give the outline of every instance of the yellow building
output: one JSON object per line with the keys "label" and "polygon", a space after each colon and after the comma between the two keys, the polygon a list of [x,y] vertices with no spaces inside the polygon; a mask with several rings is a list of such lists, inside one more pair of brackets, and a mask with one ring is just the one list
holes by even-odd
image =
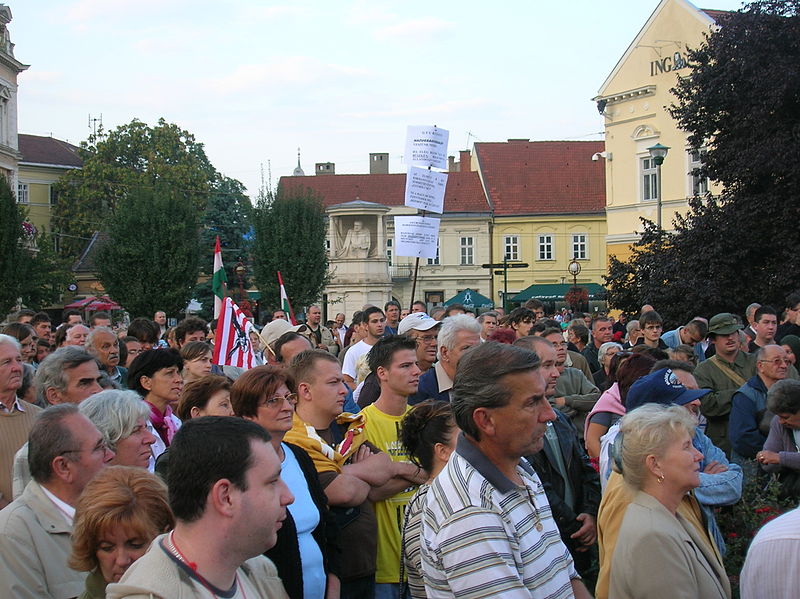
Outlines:
{"label": "yellow building", "polygon": [[[606,233],[604,168],[597,155],[605,150],[603,142],[569,141],[530,141],[524,138],[501,143],[475,143],[472,165],[479,174],[492,212],[492,263],[502,263],[505,256],[510,263],[526,263],[528,267],[507,269],[507,275],[494,273],[492,298],[501,306],[507,289],[509,301],[525,290],[524,298],[545,297],[551,311],[564,306],[563,296],[573,283],[567,267],[574,257],[582,267],[577,280],[578,285],[602,284],[606,266],[605,243]],[[553,297],[554,288],[561,299]]]}
{"label": "yellow building", "polygon": [[21,155],[18,174],[17,201],[27,207],[29,220],[41,231],[51,232],[51,209],[56,199],[53,192],[53,185],[65,172],[82,167],[82,161],[78,155],[78,148],[66,142],[50,137],[19,134],[19,148]]}
{"label": "yellow building", "polygon": [[691,74],[686,62],[688,48],[702,44],[704,34],[711,31],[722,11],[700,10],[685,0],[662,0],[602,85],[594,100],[605,121],[605,153],[602,157],[606,171],[607,253],[622,259],[630,254],[630,244],[636,240],[641,230],[640,216],[658,222],[659,170],[648,149],[657,143],[670,148],[661,168],[661,221],[664,228],[670,231],[675,214],[686,212],[688,197],[717,189],[706,180],[702,180],[692,174],[693,169],[701,164],[703,148],[690,148],[686,133],[680,130],[667,109],[676,100],[670,91],[680,78]]}

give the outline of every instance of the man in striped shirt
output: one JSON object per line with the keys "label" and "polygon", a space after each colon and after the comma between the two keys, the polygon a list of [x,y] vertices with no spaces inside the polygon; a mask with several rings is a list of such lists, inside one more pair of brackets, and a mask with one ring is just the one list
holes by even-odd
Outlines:
{"label": "man in striped shirt", "polygon": [[526,349],[489,341],[467,351],[459,361],[451,401],[456,424],[461,428],[456,450],[445,468],[434,481],[428,493],[422,524],[422,568],[428,599],[450,598],[471,599],[487,597],[560,599],[574,597],[581,599],[591,597],[575,570],[570,554],[562,542],[539,478],[522,457],[542,450],[547,422],[554,420],[555,416],[545,396],[546,386],[536,354]]}

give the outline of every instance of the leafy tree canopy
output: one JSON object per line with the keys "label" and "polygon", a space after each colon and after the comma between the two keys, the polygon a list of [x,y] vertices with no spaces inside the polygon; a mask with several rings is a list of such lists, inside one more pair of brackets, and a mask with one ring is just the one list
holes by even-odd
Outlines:
{"label": "leafy tree canopy", "polygon": [[703,46],[689,53],[692,76],[681,80],[673,91],[678,99],[671,112],[694,146],[709,148],[703,172],[725,186],[720,197],[692,198],[688,214],[674,221],[674,234],[667,234],[648,221],[630,259],[624,263],[611,256],[607,281],[609,304],[634,314],[643,303],[653,303],[671,325],[683,324],[695,315],[709,316],[722,311],[740,312],[753,300],[782,308],[785,295],[800,287],[800,274],[794,266],[800,241],[800,202],[796,201],[800,170],[800,91],[800,0],[758,1],[721,19],[720,28],[709,35]]}
{"label": "leafy tree canopy", "polygon": [[280,293],[277,281],[277,270],[281,272],[290,301],[296,310],[319,300],[325,287],[329,280],[328,261],[325,244],[326,234],[326,219],[322,199],[311,190],[286,192],[280,186],[275,198],[262,197],[255,211],[254,221],[256,237],[253,250],[255,278],[262,296],[262,304],[280,306]]}
{"label": "leafy tree canopy", "polygon": [[112,215],[125,197],[136,189],[158,185],[168,185],[201,212],[206,207],[208,196],[217,179],[217,173],[205,154],[203,144],[196,141],[193,135],[174,124],[167,123],[162,117],[154,128],[136,119],[106,134],[102,130],[81,144],[81,155],[84,161],[84,168],[71,171],[56,184],[58,201],[53,210],[53,229],[63,235],[60,246],[63,255],[74,257],[81,251],[94,231],[103,230],[105,219]]}
{"label": "leafy tree canopy", "polygon": [[198,257],[199,227],[197,211],[180,190],[159,184],[151,187],[137,187],[121,202],[108,224],[108,239],[98,251],[96,263],[100,280],[110,295],[134,316],[149,316],[159,309],[174,315],[186,307],[198,277]]}

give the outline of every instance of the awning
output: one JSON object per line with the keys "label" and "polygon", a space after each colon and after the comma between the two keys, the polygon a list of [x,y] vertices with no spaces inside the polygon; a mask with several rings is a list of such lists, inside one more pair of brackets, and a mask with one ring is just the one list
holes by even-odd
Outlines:
{"label": "awning", "polygon": [[72,303],[63,307],[67,308],[79,308],[88,311],[99,311],[118,310],[122,307],[107,296],[98,297],[90,296],[90,297],[72,302]]}
{"label": "awning", "polygon": [[[533,284],[510,299],[513,302],[524,302],[530,299],[535,299],[547,301],[559,300],[563,300],[565,296],[573,286],[572,284]],[[605,290],[601,285],[594,283],[580,284],[577,286],[588,290],[589,300],[601,300],[605,299]]]}
{"label": "awning", "polygon": [[494,304],[490,298],[488,298],[477,292],[468,288],[460,292],[445,302],[444,301],[444,306],[448,306],[456,303],[461,304],[467,308],[475,309],[488,308],[493,308]]}

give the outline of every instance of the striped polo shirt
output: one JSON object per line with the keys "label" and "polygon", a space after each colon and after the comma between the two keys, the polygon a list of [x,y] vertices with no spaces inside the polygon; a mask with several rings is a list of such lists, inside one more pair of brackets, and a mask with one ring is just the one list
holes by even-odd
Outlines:
{"label": "striped polo shirt", "polygon": [[557,599],[574,597],[570,579],[579,578],[568,550],[562,542],[541,482],[528,463],[521,461],[517,469],[525,484],[522,488],[511,481],[461,432],[456,449],[447,465],[431,484],[423,514],[421,547],[423,576],[429,599],[449,598],[470,599],[487,597]]}

